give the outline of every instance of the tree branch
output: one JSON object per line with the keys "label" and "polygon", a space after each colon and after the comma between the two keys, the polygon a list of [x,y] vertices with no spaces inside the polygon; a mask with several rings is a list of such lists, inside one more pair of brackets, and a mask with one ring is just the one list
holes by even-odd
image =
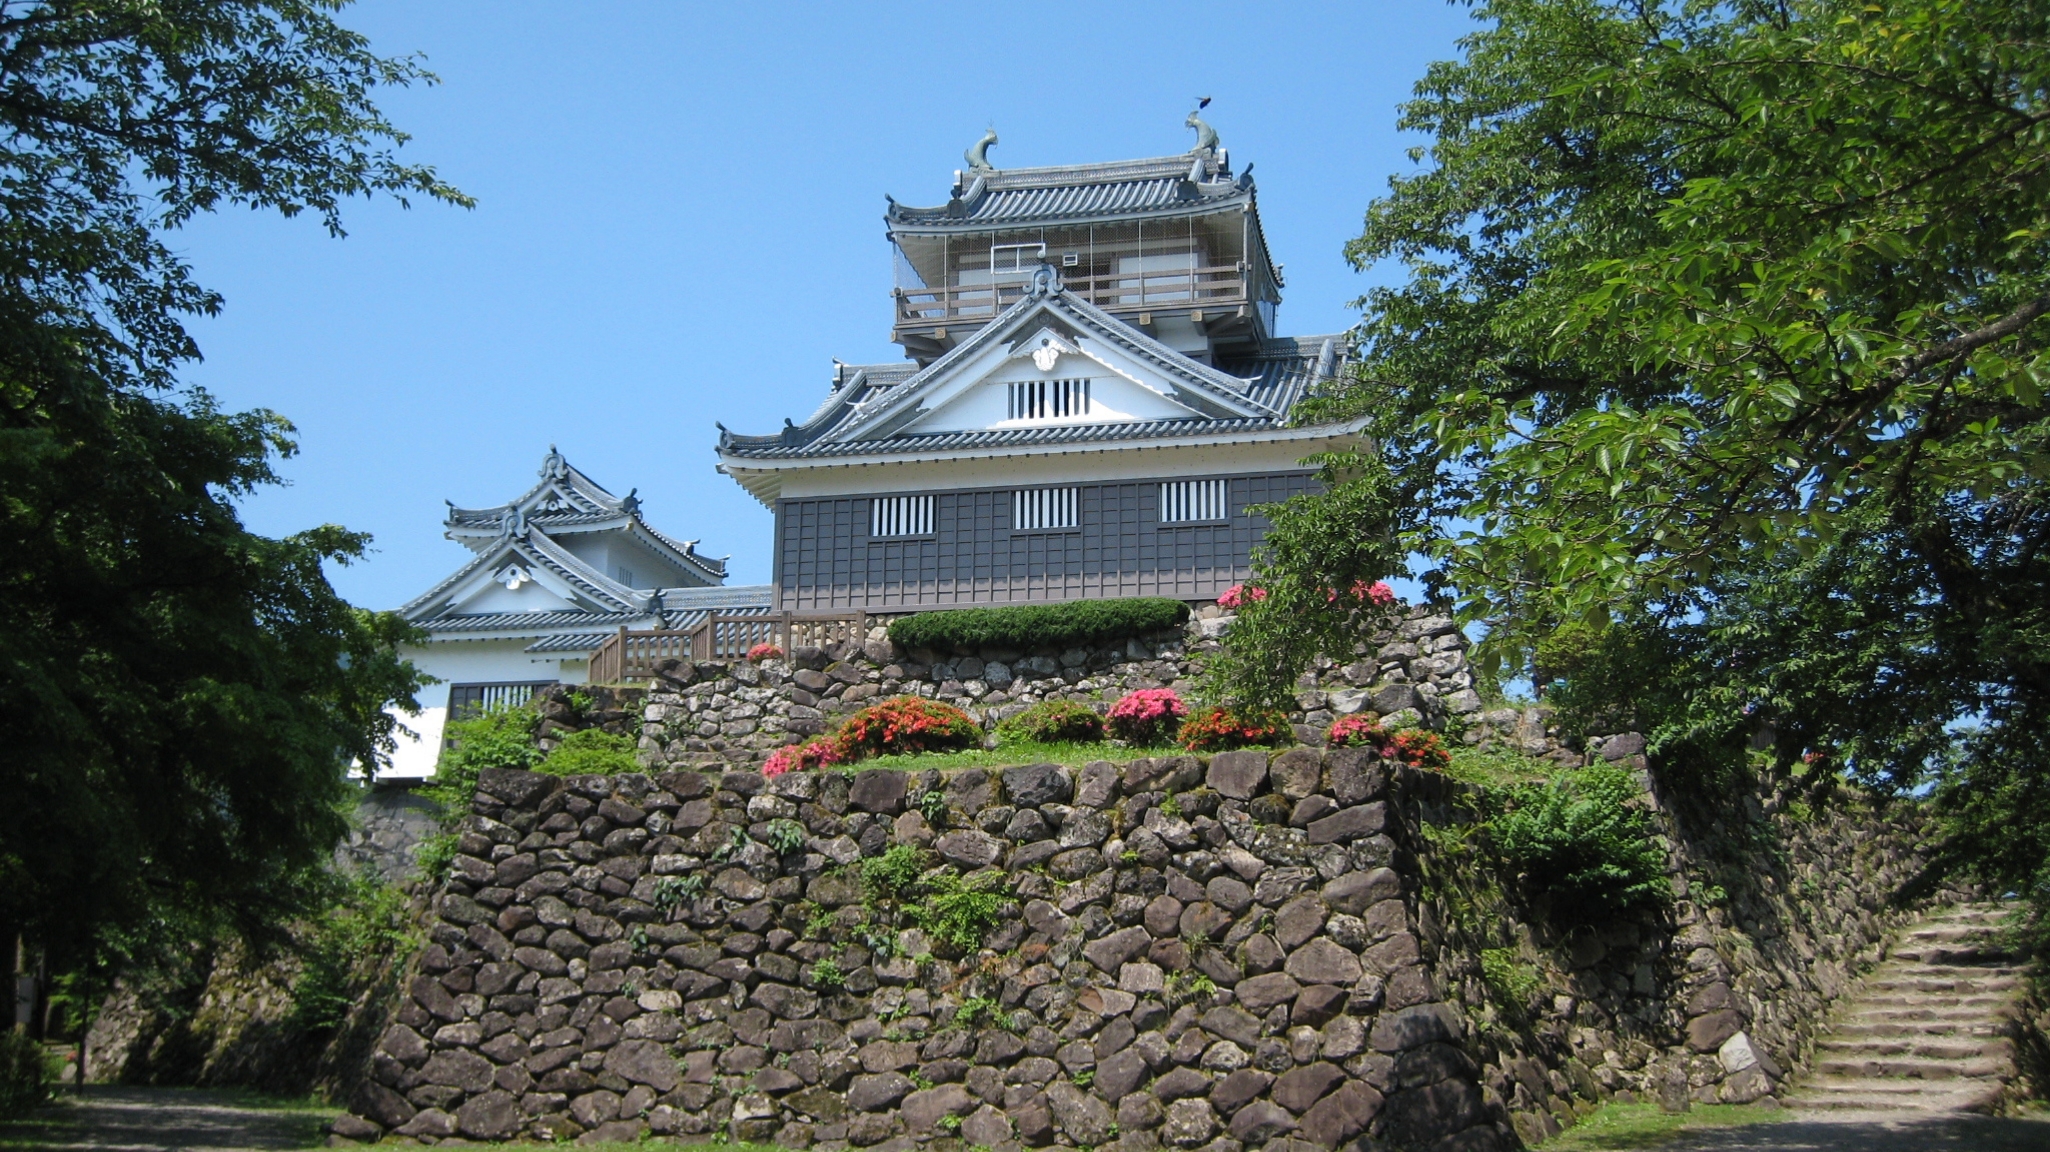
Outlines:
{"label": "tree branch", "polygon": [[1893,383],[1904,382],[1930,366],[1961,356],[2018,332],[2032,322],[2050,311],[2050,296],[2041,296],[1997,321],[1944,342],[1906,359],[1892,374]]}

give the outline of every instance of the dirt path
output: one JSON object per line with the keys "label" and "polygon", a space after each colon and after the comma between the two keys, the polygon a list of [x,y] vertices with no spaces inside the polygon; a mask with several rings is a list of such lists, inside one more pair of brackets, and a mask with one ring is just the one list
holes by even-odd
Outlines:
{"label": "dirt path", "polygon": [[109,1150],[116,1152],[246,1152],[253,1150],[306,1149],[321,1146],[332,1110],[264,1102],[240,1094],[176,1088],[90,1086],[82,1098],[66,1094],[59,1103],[30,1119],[0,1124],[0,1149]]}
{"label": "dirt path", "polygon": [[2050,1147],[2050,1121],[1997,1119],[1972,1115],[1923,1116],[1842,1114],[1825,1117],[1807,1115],[1776,1123],[1689,1132],[1655,1145],[1657,1152],[2043,1152]]}

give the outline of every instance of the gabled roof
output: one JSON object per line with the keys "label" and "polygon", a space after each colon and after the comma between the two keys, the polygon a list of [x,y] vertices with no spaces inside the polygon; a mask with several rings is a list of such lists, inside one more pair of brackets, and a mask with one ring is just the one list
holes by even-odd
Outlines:
{"label": "gabled roof", "polygon": [[[1064,293],[1051,269],[1043,269],[1030,294],[925,369],[902,365],[842,368],[833,392],[802,426],[789,423],[775,436],[745,436],[722,429],[718,449],[722,458],[736,460],[795,460],[1031,443],[1138,440],[1207,435],[1283,427],[1292,408],[1318,379],[1335,376],[1347,352],[1343,337],[1317,337],[1267,341],[1253,356],[1214,367],[1196,362],[1083,300]],[[1144,364],[1177,393],[1171,398],[1190,410],[1190,418],[907,435],[901,430],[923,411],[920,403],[998,346],[1043,332],[1050,325],[1105,344]]]}
{"label": "gabled roof", "polygon": [[891,201],[885,218],[894,233],[912,235],[988,229],[993,226],[1072,220],[1100,222],[1206,212],[1250,204],[1254,193],[1250,173],[1233,180],[1224,155],[1205,149],[1173,156],[1083,165],[972,171],[964,175],[947,204],[928,208],[912,207]]}
{"label": "gabled roof", "polygon": [[552,444],[539,472],[540,481],[521,496],[500,506],[478,509],[459,508],[449,503],[445,535],[475,550],[490,550],[499,536],[536,527],[556,536],[584,532],[624,531],[682,571],[716,585],[725,579],[727,561],[695,554],[695,540],[678,541],[654,529],[642,518],[636,490],[618,498],[568,463]]}
{"label": "gabled roof", "polygon": [[487,579],[495,580],[508,564],[521,564],[531,576],[551,575],[556,592],[570,602],[570,610],[625,613],[645,615],[654,592],[632,589],[614,580],[530,526],[523,531],[506,533],[480,552],[470,562],[419,597],[400,608],[398,613],[415,624],[430,625],[435,618],[453,611],[459,598],[478,591]]}

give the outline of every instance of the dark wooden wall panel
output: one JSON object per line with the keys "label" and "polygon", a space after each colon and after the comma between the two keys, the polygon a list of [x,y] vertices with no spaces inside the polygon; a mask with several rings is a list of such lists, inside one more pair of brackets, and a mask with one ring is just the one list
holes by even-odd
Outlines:
{"label": "dark wooden wall panel", "polygon": [[1229,521],[1168,526],[1159,523],[1159,480],[1079,485],[1077,530],[1013,532],[1010,489],[934,490],[933,534],[923,537],[870,539],[868,496],[791,499],[778,502],[776,571],[785,610],[918,608],[1150,595],[1207,600],[1250,574],[1250,554],[1267,527],[1265,519],[1244,514],[1247,505],[1275,502],[1315,488],[1312,472],[1228,476]]}

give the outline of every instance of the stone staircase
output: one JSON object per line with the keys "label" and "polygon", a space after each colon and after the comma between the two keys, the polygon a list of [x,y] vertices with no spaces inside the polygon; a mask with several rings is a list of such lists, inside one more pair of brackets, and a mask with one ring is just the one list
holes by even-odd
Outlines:
{"label": "stone staircase", "polygon": [[1833,1028],[1819,1039],[1806,1076],[1787,1101],[1794,1109],[1847,1112],[1933,1113],[1990,1111],[2015,1071],[2011,1031],[2024,974],[1996,941],[2004,910],[1997,904],[1966,904],[1940,909],[1900,934],[1888,958],[1858,983],[1839,1004]]}

